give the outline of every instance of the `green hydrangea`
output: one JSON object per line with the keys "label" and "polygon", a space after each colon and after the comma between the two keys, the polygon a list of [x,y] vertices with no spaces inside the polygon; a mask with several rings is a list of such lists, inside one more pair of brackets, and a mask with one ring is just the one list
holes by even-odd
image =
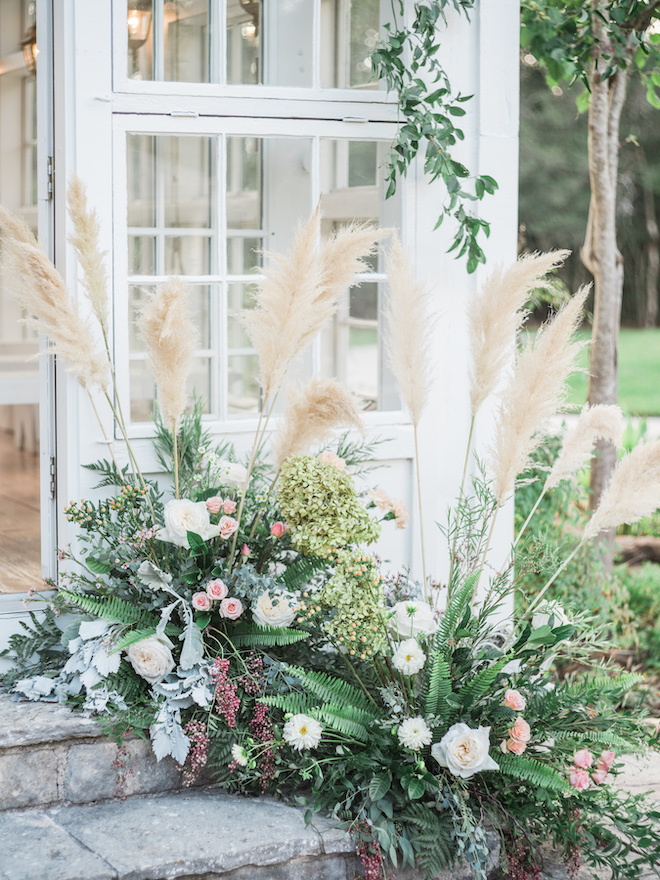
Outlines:
{"label": "green hydrangea", "polygon": [[324,586],[318,595],[322,605],[334,609],[335,613],[324,625],[326,632],[336,641],[343,645],[351,656],[364,660],[383,649],[386,641],[385,605],[380,576],[374,559],[358,551],[347,551],[329,554],[328,561],[336,566],[334,575]]}
{"label": "green hydrangea", "polygon": [[324,555],[332,548],[342,548],[352,545],[375,542],[380,533],[380,524],[371,518],[359,500],[351,477],[331,464],[320,461],[316,458],[302,455],[289,458],[283,466],[278,485],[278,501],[289,527],[293,545],[301,554],[319,556]]}

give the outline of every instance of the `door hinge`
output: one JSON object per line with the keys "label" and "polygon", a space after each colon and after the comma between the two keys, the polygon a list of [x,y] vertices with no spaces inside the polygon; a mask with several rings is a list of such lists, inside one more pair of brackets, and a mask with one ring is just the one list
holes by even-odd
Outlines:
{"label": "door hinge", "polygon": [[50,457],[49,474],[50,480],[49,487],[49,491],[51,500],[55,500],[56,496],[57,482],[56,457]]}
{"label": "door hinge", "polygon": [[50,155],[47,159],[47,191],[48,201],[52,201],[54,196],[54,158]]}

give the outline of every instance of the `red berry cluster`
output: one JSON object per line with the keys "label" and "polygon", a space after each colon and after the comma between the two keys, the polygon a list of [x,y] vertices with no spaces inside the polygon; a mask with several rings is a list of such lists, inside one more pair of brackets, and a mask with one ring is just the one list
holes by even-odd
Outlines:
{"label": "red berry cluster", "polygon": [[511,847],[507,847],[508,871],[508,876],[509,880],[540,880],[540,870],[538,866],[530,860],[531,852],[528,843],[524,840],[517,839],[512,842]]}
{"label": "red berry cluster", "polygon": [[182,782],[184,786],[189,787],[196,781],[202,769],[207,764],[208,752],[210,742],[204,723],[200,721],[190,720],[183,730],[191,741],[191,747],[187,757],[183,772]]}
{"label": "red berry cluster", "polygon": [[275,737],[268,706],[257,702],[254,709],[254,714],[249,723],[250,731],[255,741],[270,745],[260,752],[259,763],[259,774],[261,790],[265,792],[275,777],[275,753],[276,749],[274,741]]}
{"label": "red berry cluster", "polygon": [[261,655],[251,653],[246,661],[246,673],[237,681],[245,692],[251,695],[256,695],[262,692],[264,688],[263,659]]}
{"label": "red berry cluster", "polygon": [[211,669],[210,675],[215,684],[215,708],[217,713],[223,717],[230,728],[234,728],[236,724],[236,717],[240,704],[236,685],[228,678],[227,673],[229,669],[229,660],[217,656]]}
{"label": "red berry cluster", "polygon": [[361,864],[364,880],[382,880],[387,877],[385,870],[383,855],[379,844],[373,833],[373,828],[365,821],[358,821],[353,827],[351,832],[356,844],[356,854]]}

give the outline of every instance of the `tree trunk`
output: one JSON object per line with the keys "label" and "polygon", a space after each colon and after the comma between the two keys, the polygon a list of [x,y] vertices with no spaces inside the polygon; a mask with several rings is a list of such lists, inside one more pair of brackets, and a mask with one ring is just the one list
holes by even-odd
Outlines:
{"label": "tree trunk", "polygon": [[655,209],[655,203],[654,192],[646,180],[644,186],[644,200],[646,227],[649,240],[647,247],[646,274],[646,289],[644,323],[645,328],[654,328],[657,322],[658,306],[658,283],[660,276],[660,234]]}
{"label": "tree trunk", "polygon": [[[593,64],[590,76],[591,91],[588,132],[588,151],[591,197],[586,239],[581,254],[583,263],[593,276],[595,293],[594,318],[590,356],[590,373],[588,399],[589,405],[617,403],[618,367],[617,359],[623,285],[623,260],[617,246],[616,227],[616,207],[620,118],[625,98],[629,71],[620,69],[603,81],[601,74],[609,64],[602,56],[608,54],[607,38],[604,26],[599,16],[592,14],[595,42]],[[597,448],[598,455],[591,462],[591,507],[595,509],[616,463],[616,450],[611,443],[600,443]],[[609,548],[604,547],[604,561],[607,569],[611,568],[613,536],[609,536]],[[598,4],[593,0],[594,9]]]}

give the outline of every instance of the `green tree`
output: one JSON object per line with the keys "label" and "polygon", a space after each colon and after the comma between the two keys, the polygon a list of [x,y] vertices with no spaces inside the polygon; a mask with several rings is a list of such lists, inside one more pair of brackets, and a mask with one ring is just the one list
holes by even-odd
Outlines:
{"label": "green tree", "polygon": [[[588,109],[588,159],[590,186],[590,205],[584,242],[581,252],[582,261],[594,278],[594,321],[590,361],[589,404],[614,403],[617,399],[617,349],[623,290],[623,260],[617,244],[616,212],[621,118],[631,76],[638,70],[647,88],[647,100],[655,107],[660,107],[656,86],[660,85],[660,73],[657,69],[660,52],[660,33],[652,33],[652,27],[660,17],[660,0],[536,0],[522,0],[522,44],[545,68],[549,85],[580,79],[585,83],[582,109]],[[592,464],[591,503],[596,506],[616,461],[616,451],[610,444],[599,447],[599,455]]]}

